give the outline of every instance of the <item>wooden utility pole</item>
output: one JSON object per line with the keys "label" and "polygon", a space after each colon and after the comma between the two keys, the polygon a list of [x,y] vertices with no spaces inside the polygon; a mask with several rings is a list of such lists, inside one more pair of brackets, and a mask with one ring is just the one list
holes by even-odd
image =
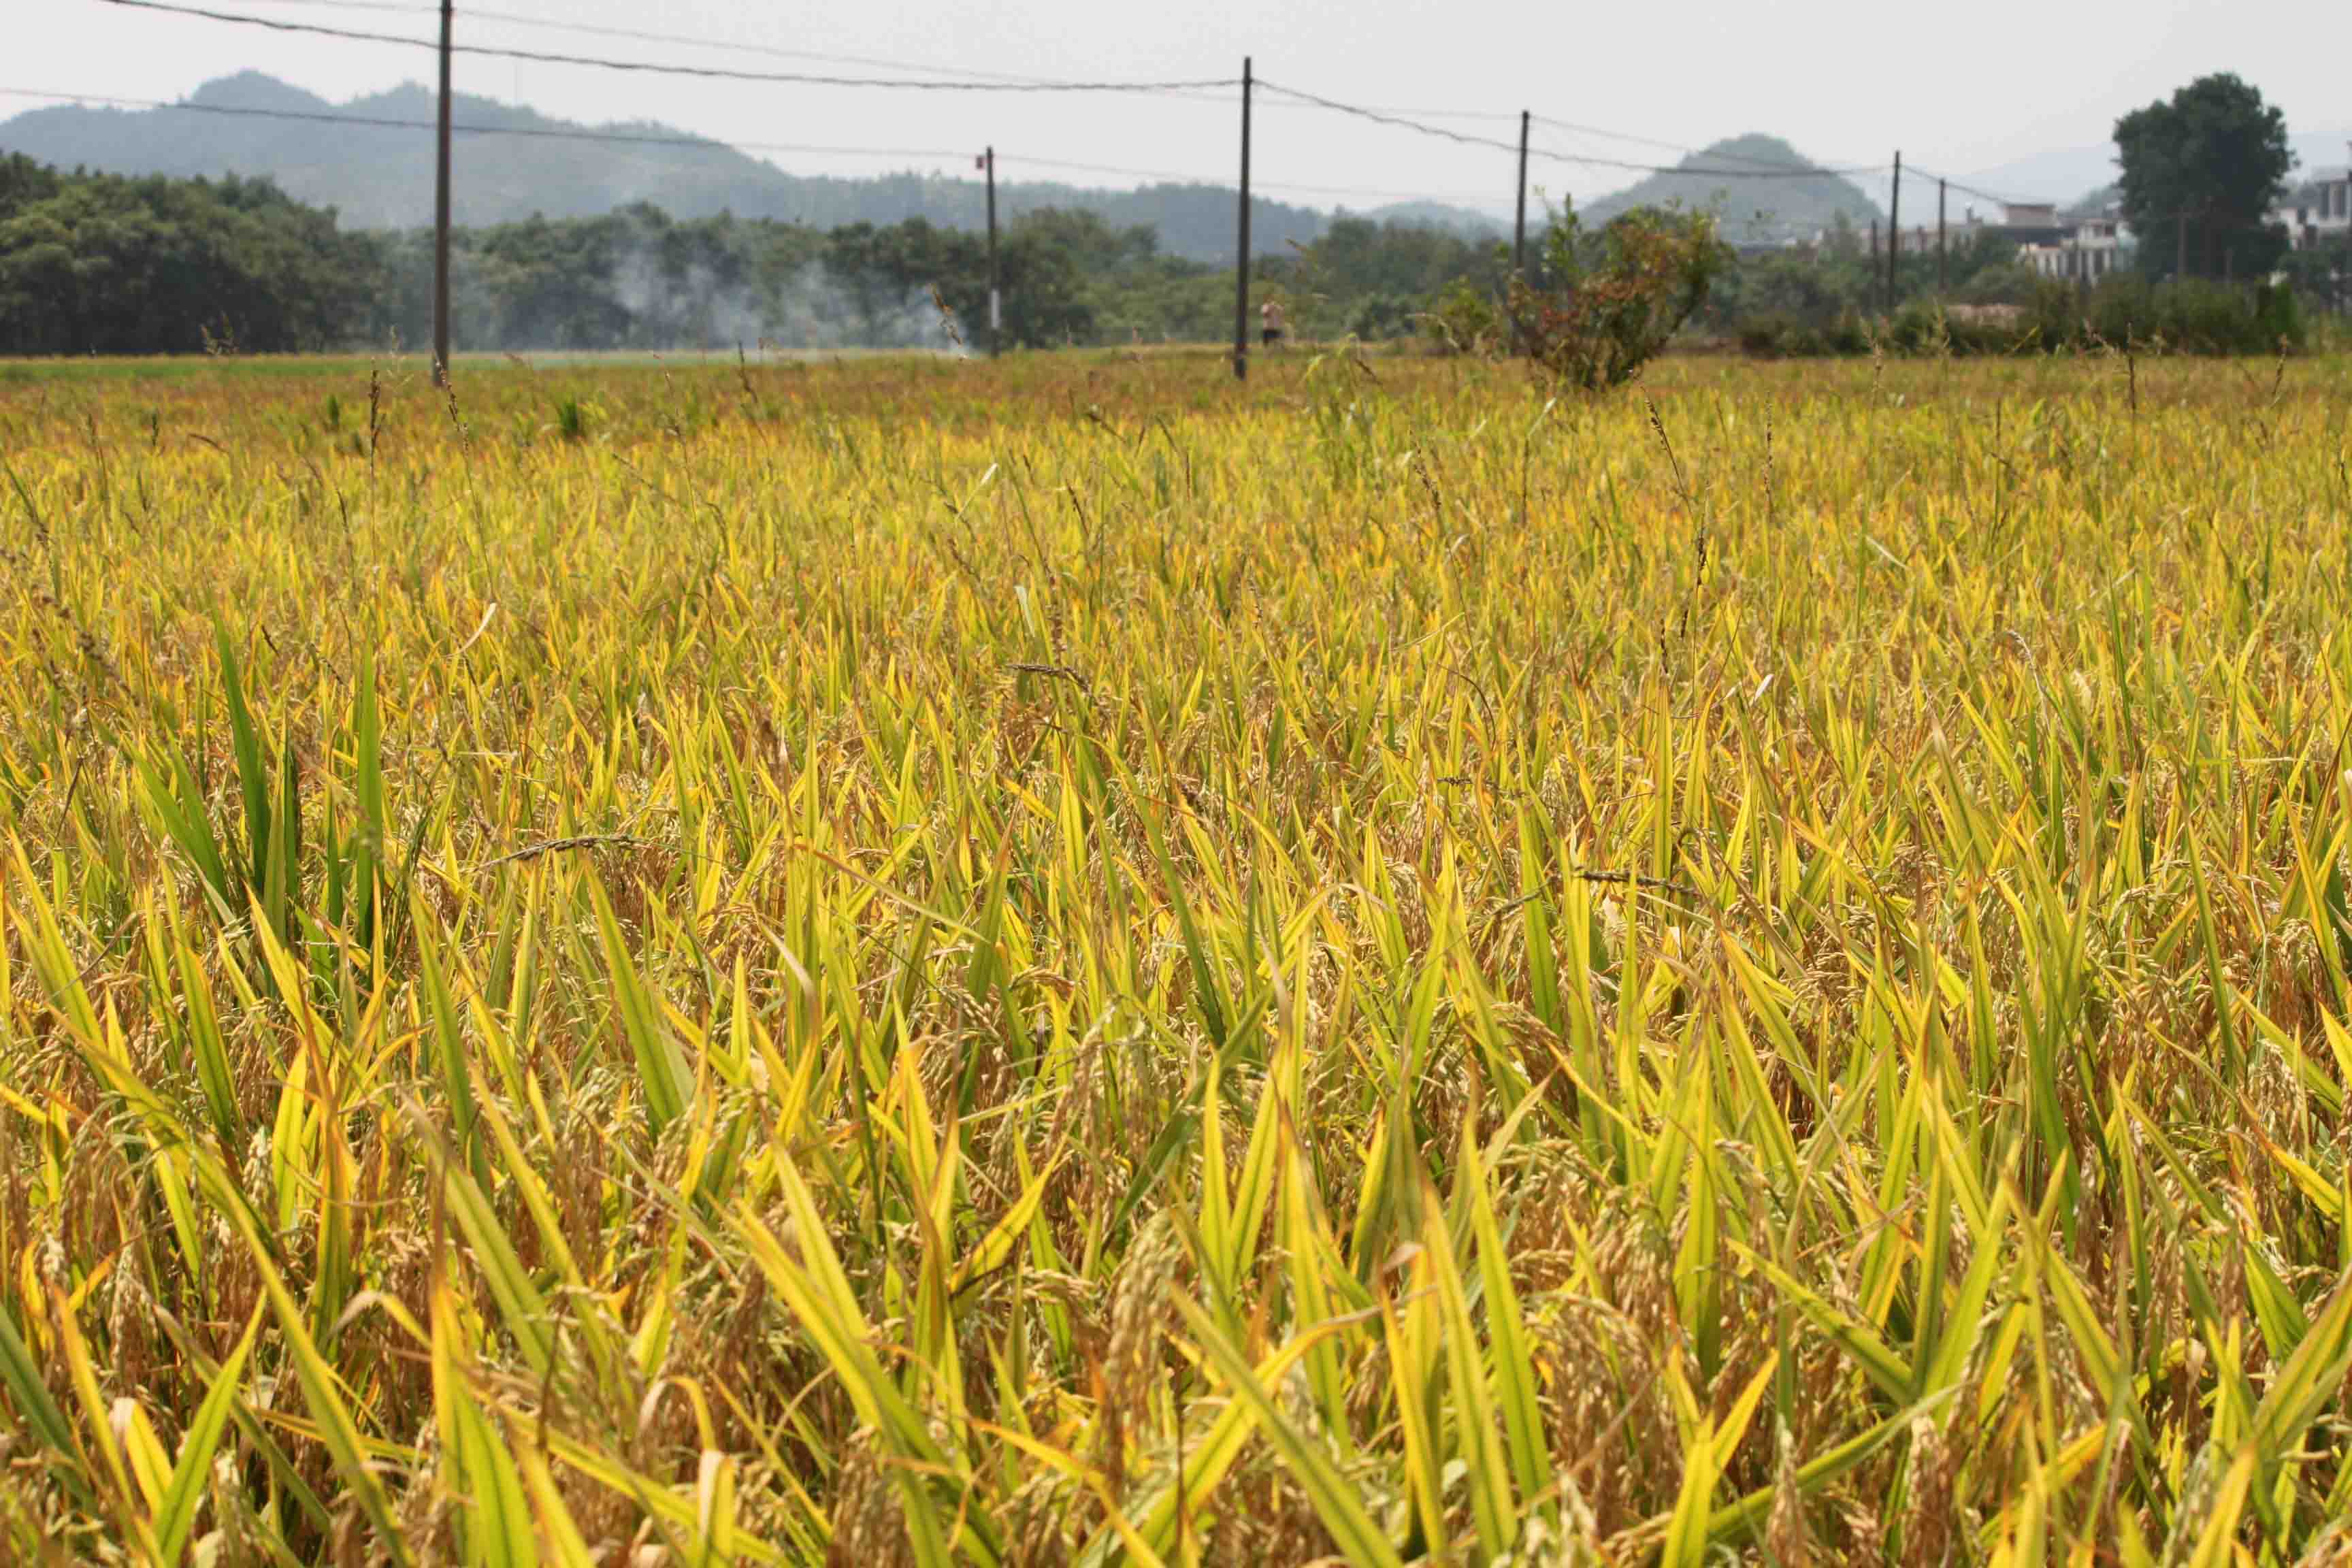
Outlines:
{"label": "wooden utility pole", "polygon": [[451,65],[454,0],[441,0],[438,77],[437,148],[434,263],[434,323],[433,381],[437,387],[448,385],[450,352],[449,261],[451,218],[451,164],[452,113]]}
{"label": "wooden utility pole", "polygon": [[1937,183],[1938,192],[1937,242],[1937,280],[1939,296],[1947,290],[1948,286],[1947,210],[1947,182],[1940,177]]}
{"label": "wooden utility pole", "polygon": [[2188,269],[2188,214],[2184,211],[2176,215],[2177,222],[2177,238],[2176,278],[2186,276]]}
{"label": "wooden utility pole", "polygon": [[1241,155],[1239,192],[1237,276],[1233,372],[1237,380],[1245,380],[1247,373],[1247,316],[1249,305],[1251,264],[1250,206],[1252,61],[1245,56],[1242,85]]}
{"label": "wooden utility pole", "polygon": [[989,353],[992,358],[1001,353],[1002,316],[998,252],[998,230],[993,153],[992,145],[985,151],[987,246]]}
{"label": "wooden utility pole", "polygon": [[1900,251],[1900,190],[1902,176],[1902,156],[1898,149],[1894,157],[1888,229],[1889,241],[1885,290],[1886,308],[1890,312],[1895,308],[1897,287],[1896,268]]}

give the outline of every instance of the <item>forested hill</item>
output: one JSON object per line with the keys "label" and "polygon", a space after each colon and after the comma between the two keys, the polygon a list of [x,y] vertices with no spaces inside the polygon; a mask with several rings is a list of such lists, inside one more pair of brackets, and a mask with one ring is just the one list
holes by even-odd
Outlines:
{"label": "forested hill", "polygon": [[1750,176],[1744,171],[1813,167],[1815,163],[1779,137],[1748,134],[1719,142],[1685,158],[1675,172],[1653,174],[1627,189],[1595,201],[1579,209],[1588,224],[1597,224],[1638,206],[1676,206],[1684,210],[1709,209],[1719,215],[1724,237],[1734,244],[1755,245],[1808,238],[1819,231],[1834,227],[1841,214],[1858,229],[1882,216],[1878,205],[1849,179],[1820,175]]}
{"label": "forested hill", "polygon": [[[943,228],[970,229],[984,225],[984,188],[976,181],[905,173],[858,178],[798,175],[721,144],[593,142],[541,134],[459,136],[453,201],[457,223],[478,226],[530,218],[593,217],[646,201],[685,221],[725,212],[824,229],[860,223],[887,226],[920,216]],[[135,110],[63,106],[36,109],[0,122],[0,147],[58,167],[139,174],[268,177],[298,200],[335,208],[347,227],[397,228],[429,223],[432,210],[430,136],[413,129],[165,109]],[[1155,184],[1130,191],[1090,189],[1049,183],[1000,182],[1001,217],[1049,207],[1097,212],[1116,228],[1150,226],[1164,254],[1203,261],[1231,258],[1236,199],[1231,186]],[[425,122],[434,119],[433,95],[415,84],[338,105],[261,73],[247,72],[205,84],[188,101],[206,109]],[[657,123],[582,126],[498,101],[459,95],[453,109],[457,123],[545,133],[583,130],[665,140],[680,134]],[[1329,217],[1312,209],[1261,199],[1253,202],[1253,249],[1277,256],[1320,235]],[[1485,222],[1476,214],[1414,213],[1413,220],[1468,228]]]}

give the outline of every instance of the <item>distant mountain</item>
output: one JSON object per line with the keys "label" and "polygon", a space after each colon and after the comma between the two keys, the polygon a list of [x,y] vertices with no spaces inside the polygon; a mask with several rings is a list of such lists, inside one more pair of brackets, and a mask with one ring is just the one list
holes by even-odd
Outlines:
{"label": "distant mountain", "polygon": [[1587,226],[1596,226],[1636,206],[1670,206],[1686,210],[1712,209],[1720,219],[1724,238],[1736,245],[1766,245],[1804,238],[1832,226],[1840,213],[1859,228],[1882,216],[1876,204],[1847,178],[1809,174],[1776,175],[1762,172],[1775,168],[1807,169],[1816,166],[1786,142],[1774,137],[1752,133],[1723,141],[1685,158],[1674,172],[1651,174],[1627,189],[1591,201],[1579,209]]}
{"label": "distant mountain", "polygon": [[1375,222],[1450,231],[1473,239],[1507,236],[1509,230],[1509,220],[1475,210],[1429,201],[1415,201],[1389,204],[1357,215]]}
{"label": "distant mountain", "polygon": [[[678,143],[684,133],[651,121],[584,126],[496,101],[459,95],[452,108],[455,122],[520,134],[458,135],[454,149],[453,213],[459,225],[477,226],[530,218],[595,216],[642,200],[684,220],[730,211],[740,217],[791,220],[824,229],[861,222],[885,226],[919,216],[945,227],[977,228],[985,223],[984,187],[978,182],[908,172],[860,178],[797,175],[716,142]],[[128,174],[268,176],[298,199],[335,207],[347,226],[373,228],[419,226],[432,220],[432,168],[430,135],[402,124],[335,123],[339,121],[432,121],[434,95],[415,83],[339,105],[261,73],[247,71],[205,84],[181,107],[135,111],[67,105],[33,110],[0,122],[0,152],[18,152],[47,163]],[[1118,226],[1152,226],[1164,253],[1211,261],[1231,258],[1237,196],[1230,186],[1162,184],[1123,192],[1047,183],[1000,182],[999,206],[1003,217],[1048,206],[1093,210]],[[1278,255],[1317,237],[1328,219],[1317,210],[1261,199],[1252,201],[1253,250]],[[637,142],[583,141],[569,133],[583,131],[647,139]]]}

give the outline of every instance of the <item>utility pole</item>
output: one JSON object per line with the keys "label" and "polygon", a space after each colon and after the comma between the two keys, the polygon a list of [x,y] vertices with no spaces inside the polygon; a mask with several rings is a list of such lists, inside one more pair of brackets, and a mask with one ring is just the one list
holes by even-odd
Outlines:
{"label": "utility pole", "polygon": [[1245,56],[1242,83],[1241,153],[1239,194],[1237,276],[1233,372],[1237,380],[1247,379],[1247,316],[1249,302],[1251,262],[1250,158],[1253,78],[1251,58]]}
{"label": "utility pole", "polygon": [[[2345,232],[2344,264],[2329,297],[2330,304],[2340,313],[2352,313],[2352,294],[2347,294],[2347,289],[2352,289],[2352,167],[2347,167],[2342,195],[2347,220]],[[2318,212],[2323,218],[2333,212],[2336,194],[2323,186],[2319,194],[2320,205]],[[2315,250],[2319,245],[2318,237],[2315,233],[2313,244]],[[2347,143],[2347,151],[2352,151],[2352,143]]]}
{"label": "utility pole", "polygon": [[1948,260],[1947,199],[1947,182],[1940,177],[1937,182],[1938,193],[1937,237],[1937,283],[1939,295],[1947,291],[1948,273]]}
{"label": "utility pole", "polygon": [[1887,310],[1892,312],[1896,304],[1897,283],[1896,268],[1900,251],[1900,191],[1902,176],[1902,156],[1899,150],[1895,153],[1888,228],[1889,242],[1885,291]]}
{"label": "utility pole", "polygon": [[453,0],[441,0],[438,79],[437,148],[434,263],[434,327],[433,377],[436,386],[448,385],[450,352],[449,267],[451,216],[451,164],[452,113],[451,68],[453,18]]}
{"label": "utility pole", "polygon": [[1528,168],[1531,112],[1522,110],[1518,149],[1517,181],[1513,258],[1515,275],[1524,280],[1525,273],[1524,261]]}
{"label": "utility pole", "polygon": [[2176,278],[2185,277],[2188,270],[2188,216],[2185,210],[2177,215],[2177,240]]}
{"label": "utility pole", "polygon": [[998,231],[993,150],[992,145],[985,151],[988,292],[988,343],[991,358],[1001,353],[1002,317],[998,250]]}
{"label": "utility pole", "polygon": [[[1517,285],[1524,287],[1526,277],[1524,256],[1530,111],[1523,110],[1520,127],[1513,254],[1513,278]],[[1524,336],[1517,329],[1518,300],[1509,301],[1509,312],[1514,318],[1514,337],[1518,340]]]}

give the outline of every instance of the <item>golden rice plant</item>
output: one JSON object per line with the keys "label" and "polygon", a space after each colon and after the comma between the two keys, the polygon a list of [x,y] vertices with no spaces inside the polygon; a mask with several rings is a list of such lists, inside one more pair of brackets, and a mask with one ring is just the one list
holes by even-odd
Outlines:
{"label": "golden rice plant", "polygon": [[1240,395],[1192,357],[474,370],[444,399],[406,363],[223,364],[0,371],[0,1560],[173,1564],[1369,1563],[2311,1563],[2349,1562],[2352,752],[2352,364],[2109,360],[1831,367],[1668,361],[1627,395],[1556,399],[1508,370],[1334,355],[1273,365]]}

